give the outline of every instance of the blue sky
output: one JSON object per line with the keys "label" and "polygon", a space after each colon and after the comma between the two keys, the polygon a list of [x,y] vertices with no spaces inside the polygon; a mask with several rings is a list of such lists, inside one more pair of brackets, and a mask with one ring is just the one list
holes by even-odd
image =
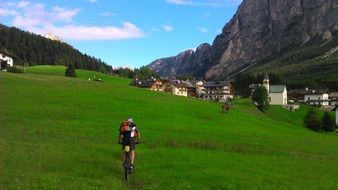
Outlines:
{"label": "blue sky", "polygon": [[135,68],[148,64],[156,59],[175,55],[184,50],[196,47],[202,43],[206,42],[211,44],[217,34],[219,34],[224,25],[232,18],[242,0],[59,0],[55,1],[49,0],[0,0],[0,23],[43,35],[46,33],[52,33],[58,36],[63,40],[82,52],[101,59],[113,67],[128,66]]}

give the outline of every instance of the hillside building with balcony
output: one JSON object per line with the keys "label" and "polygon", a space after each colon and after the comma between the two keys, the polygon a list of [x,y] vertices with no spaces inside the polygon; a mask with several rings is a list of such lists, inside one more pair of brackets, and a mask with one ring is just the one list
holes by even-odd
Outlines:
{"label": "hillside building with balcony", "polygon": [[225,100],[228,98],[233,98],[233,94],[231,92],[231,85],[229,84],[225,81],[206,81],[203,86],[204,88],[203,100],[213,100],[220,101]]}
{"label": "hillside building with balcony", "polygon": [[5,53],[0,52],[0,70],[2,71],[6,71],[6,68],[9,67],[13,67],[14,65],[13,59],[12,57]]}

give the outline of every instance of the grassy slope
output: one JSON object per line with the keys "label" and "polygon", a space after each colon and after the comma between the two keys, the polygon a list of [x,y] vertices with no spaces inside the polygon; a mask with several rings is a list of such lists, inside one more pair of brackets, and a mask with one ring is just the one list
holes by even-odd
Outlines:
{"label": "grassy slope", "polygon": [[[79,79],[62,77],[64,68],[44,66],[29,68],[30,74],[21,75],[0,72],[0,89],[0,189],[175,189],[335,189],[338,182],[337,162],[338,145],[336,134],[326,135],[309,131],[300,126],[305,109],[293,114],[279,107],[272,107],[269,114],[265,115],[259,112],[246,100],[238,100],[229,114],[222,115],[218,104],[153,92],[127,86],[130,81],[122,78],[105,76],[101,74],[84,71],[77,71]],[[143,143],[137,147],[136,173],[128,183],[123,182],[120,149],[116,143],[118,126],[122,120],[132,115],[142,133]],[[84,80],[94,75],[102,75],[104,83]],[[43,75],[46,71],[50,75]]]}

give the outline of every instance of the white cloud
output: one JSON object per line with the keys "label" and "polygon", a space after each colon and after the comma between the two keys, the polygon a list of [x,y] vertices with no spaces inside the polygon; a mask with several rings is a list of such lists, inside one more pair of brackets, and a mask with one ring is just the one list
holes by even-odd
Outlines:
{"label": "white cloud", "polygon": [[11,10],[1,9],[0,7],[0,16],[14,16],[18,14],[15,10]]}
{"label": "white cloud", "polygon": [[100,16],[109,17],[116,16],[116,14],[108,11],[109,12],[103,12],[99,14]]}
{"label": "white cloud", "polygon": [[199,27],[198,30],[203,33],[208,33],[209,31],[209,30],[203,27]]}
{"label": "white cloud", "polygon": [[80,9],[67,10],[67,9],[56,6],[52,8],[52,13],[53,13],[55,18],[60,21],[62,21],[71,22],[74,16],[75,17],[77,15],[80,10]]}
{"label": "white cloud", "polygon": [[[15,5],[15,12],[5,12],[0,10],[0,15],[13,15],[12,25],[35,33],[43,35],[49,33],[56,35],[65,40],[114,40],[129,39],[140,38],[144,36],[144,32],[131,22],[123,22],[121,26],[87,26],[74,23],[73,18],[82,10],[78,9],[68,9],[63,7],[55,6],[48,11],[42,3],[32,3],[29,1],[21,1]],[[103,15],[113,15],[113,13],[107,13]]]}
{"label": "white cloud", "polygon": [[[5,2],[7,3],[2,3],[2,6],[8,7],[12,7],[16,5],[16,3],[14,2]],[[0,6],[1,8],[1,4]]]}
{"label": "white cloud", "polygon": [[208,0],[205,2],[196,1],[186,0],[166,0],[167,3],[179,5],[187,5],[204,6],[221,6],[222,4],[216,2],[212,2]]}
{"label": "white cloud", "polygon": [[243,0],[166,0],[167,3],[179,5],[199,6],[204,6],[217,7],[221,7],[226,5],[227,4],[231,4],[240,2]]}
{"label": "white cloud", "polygon": [[0,1],[0,16],[6,17],[7,16],[13,16],[18,15],[18,13],[15,9],[15,6],[18,4],[14,2],[6,2],[4,3]]}
{"label": "white cloud", "polygon": [[71,10],[61,7],[56,6],[51,9],[50,11],[46,10],[44,5],[40,3],[33,4],[28,1],[22,1],[17,4],[17,13],[15,18],[13,19],[12,24],[17,27],[40,26],[48,25],[56,23],[68,23],[72,22],[74,16],[75,17],[80,11],[80,9],[71,9]]}
{"label": "white cloud", "polygon": [[173,27],[169,25],[163,25],[162,28],[163,28],[165,32],[169,32],[173,31]]}
{"label": "white cloud", "polygon": [[143,32],[138,27],[131,23],[125,21],[121,27],[111,26],[100,27],[96,26],[71,25],[67,25],[58,27],[59,26],[52,25],[41,27],[30,27],[30,31],[40,34],[44,34],[49,32],[55,34],[63,39],[74,40],[113,40],[130,39],[139,38],[144,36]]}
{"label": "white cloud", "polygon": [[159,32],[161,30],[159,28],[155,27],[154,27],[150,30],[153,32]]}
{"label": "white cloud", "polygon": [[172,4],[185,5],[190,5],[193,3],[189,0],[167,0],[165,1]]}
{"label": "white cloud", "polygon": [[29,6],[30,5],[30,1],[21,1],[16,5],[20,8],[24,8]]}
{"label": "white cloud", "polygon": [[203,19],[207,19],[210,15],[209,13],[204,13],[202,16]]}
{"label": "white cloud", "polygon": [[98,1],[99,0],[87,0],[91,3],[94,3]]}

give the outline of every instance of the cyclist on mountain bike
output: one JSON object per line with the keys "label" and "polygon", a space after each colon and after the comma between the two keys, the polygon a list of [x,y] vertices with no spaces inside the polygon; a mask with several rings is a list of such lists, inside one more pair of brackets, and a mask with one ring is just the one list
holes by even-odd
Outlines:
{"label": "cyclist on mountain bike", "polygon": [[[141,141],[140,133],[136,127],[136,125],[133,120],[132,118],[128,118],[128,119],[122,122],[120,126],[119,133],[120,133],[118,141],[119,144],[122,144],[122,148],[123,150],[125,146],[129,145],[130,147],[131,166],[131,170],[135,169],[134,168],[133,163],[134,165],[135,155],[135,148],[137,143],[138,145]],[[126,155],[124,154],[123,154],[124,156]]]}

